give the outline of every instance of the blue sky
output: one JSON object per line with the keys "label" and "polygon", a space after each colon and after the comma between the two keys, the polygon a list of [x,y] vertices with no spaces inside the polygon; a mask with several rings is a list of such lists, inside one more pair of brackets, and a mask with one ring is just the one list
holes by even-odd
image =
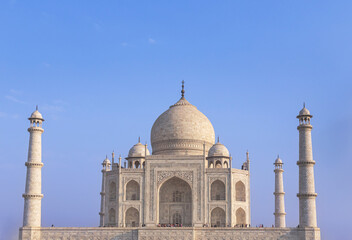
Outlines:
{"label": "blue sky", "polygon": [[113,151],[125,157],[130,147],[141,137],[142,142],[150,142],[150,131],[153,123],[160,114],[179,99],[181,82],[185,80],[186,98],[209,118],[221,140],[228,148],[234,158],[233,165],[238,168],[245,159],[245,151],[249,149],[251,160],[251,181],[252,225],[263,224],[270,227],[274,220],[274,182],[273,163],[278,153],[284,162],[287,222],[288,226],[298,226],[298,166],[298,136],[296,116],[304,101],[313,115],[313,153],[315,161],[318,224],[321,229],[323,239],[348,239],[352,237],[346,230],[350,224],[352,192],[351,188],[352,130],[352,30],[352,2],[347,1],[107,1],[10,1],[0,2],[0,130],[0,186],[3,192],[0,202],[0,239],[15,239],[22,220],[24,188],[29,135],[26,130],[29,124],[27,119],[37,104],[45,119],[43,139],[43,181],[42,226],[97,226],[99,222],[101,175],[101,163],[106,155]]}

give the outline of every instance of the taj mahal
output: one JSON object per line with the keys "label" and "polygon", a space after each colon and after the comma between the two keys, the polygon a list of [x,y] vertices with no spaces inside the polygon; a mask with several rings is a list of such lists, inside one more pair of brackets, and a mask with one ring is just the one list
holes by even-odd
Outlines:
{"label": "taj mahal", "polygon": [[28,160],[25,164],[27,171],[24,199],[23,225],[19,231],[19,240],[162,240],[167,239],[182,240],[200,240],[283,239],[320,240],[320,230],[317,225],[315,184],[311,134],[312,130],[311,120],[312,116],[305,105],[298,115],[299,151],[297,178],[299,182],[298,200],[299,206],[299,222],[293,227],[286,226],[284,179],[283,161],[278,157],[273,163],[275,207],[273,211],[275,222],[275,227],[255,227],[251,225],[250,184],[250,159],[248,151],[240,169],[233,168],[231,155],[225,145],[215,138],[215,131],[209,119],[185,98],[184,84],[182,84],[181,98],[157,118],[151,129],[151,147],[138,141],[129,151],[128,156],[124,156],[126,161],[112,153],[111,160],[107,157],[102,163],[102,179],[96,181],[102,181],[100,196],[101,202],[99,214],[100,220],[95,227],[41,227],[41,201],[43,197],[41,189],[43,163],[41,155],[41,137],[44,131],[43,126],[44,119],[38,109],[30,115]]}

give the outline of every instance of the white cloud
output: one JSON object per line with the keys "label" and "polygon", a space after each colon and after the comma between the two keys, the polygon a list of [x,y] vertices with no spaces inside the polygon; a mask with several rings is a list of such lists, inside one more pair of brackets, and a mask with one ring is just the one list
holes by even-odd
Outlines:
{"label": "white cloud", "polygon": [[27,104],[27,103],[21,100],[20,100],[13,96],[7,95],[4,97],[9,100],[14,102],[23,104]]}
{"label": "white cloud", "polygon": [[22,94],[22,91],[14,89],[10,89],[10,92],[11,94],[20,95]]}
{"label": "white cloud", "polygon": [[151,44],[155,44],[156,42],[156,40],[150,37],[149,36],[148,42]]}

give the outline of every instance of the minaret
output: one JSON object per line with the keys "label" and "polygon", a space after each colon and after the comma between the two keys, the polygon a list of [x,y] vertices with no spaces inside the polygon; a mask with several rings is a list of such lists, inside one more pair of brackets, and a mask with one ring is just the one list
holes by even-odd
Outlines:
{"label": "minaret", "polygon": [[44,120],[42,116],[39,112],[37,107],[36,109],[28,119],[30,120],[30,127],[27,129],[30,134],[28,155],[28,159],[26,163],[27,170],[25,192],[23,195],[24,201],[23,227],[41,227],[41,200],[43,196],[41,192],[41,169],[43,166],[42,159],[41,140],[41,136],[44,131],[42,128],[42,123]]}
{"label": "minaret", "polygon": [[106,187],[106,172],[109,171],[110,171],[110,165],[111,165],[110,161],[107,156],[106,157],[102,164],[103,165],[102,174],[102,190],[100,194],[101,196],[101,211],[99,212],[100,218],[100,227],[104,227],[105,223],[105,205]]}
{"label": "minaret", "polygon": [[278,156],[274,163],[275,167],[275,193],[274,191],[275,199],[275,213],[274,211],[275,219],[275,227],[283,228],[286,227],[285,215],[286,215],[285,211],[284,196],[283,177],[283,173],[284,171],[282,167],[283,163],[279,156]]}
{"label": "minaret", "polygon": [[299,161],[296,163],[299,167],[299,193],[296,195],[299,199],[299,227],[317,227],[316,210],[316,201],[315,201],[317,194],[315,193],[314,172],[314,166],[315,162],[313,159],[312,149],[311,134],[312,126],[310,123],[310,119],[313,117],[308,110],[304,106],[297,117],[299,120],[299,125],[297,128],[299,131]]}

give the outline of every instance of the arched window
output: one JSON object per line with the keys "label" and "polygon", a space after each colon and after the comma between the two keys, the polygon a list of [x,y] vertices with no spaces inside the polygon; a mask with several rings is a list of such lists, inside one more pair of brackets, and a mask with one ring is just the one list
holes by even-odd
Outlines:
{"label": "arched window", "polygon": [[142,167],[145,168],[145,162],[143,162]]}
{"label": "arched window", "polygon": [[182,202],[182,193],[178,191],[174,191],[176,192],[173,192],[173,202]]}
{"label": "arched window", "polygon": [[235,186],[236,192],[236,201],[246,201],[246,193],[245,186],[242,181],[238,181]]}
{"label": "arched window", "polygon": [[209,162],[209,166],[207,167],[211,168],[214,168],[214,166],[212,162]]}
{"label": "arched window", "polygon": [[215,168],[222,168],[222,165],[220,161],[216,161]]}
{"label": "arched window", "polygon": [[236,212],[236,224],[239,225],[246,224],[246,216],[245,212],[242,208],[238,208]]}
{"label": "arched window", "polygon": [[109,186],[109,200],[112,201],[116,200],[116,184],[115,182],[111,182]]}
{"label": "arched window", "polygon": [[140,200],[140,187],[138,183],[136,181],[132,180],[128,182],[126,186],[126,200]]}
{"label": "arched window", "polygon": [[126,227],[138,227],[139,225],[139,211],[135,208],[134,207],[130,207],[126,212],[125,217],[125,221]]}
{"label": "arched window", "polygon": [[214,209],[213,209],[211,213],[211,227],[225,227],[226,220],[225,215],[226,215],[224,210],[218,207]]}
{"label": "arched window", "polygon": [[226,160],[224,163],[224,168],[228,168],[228,164]]}
{"label": "arched window", "polygon": [[215,180],[211,185],[211,200],[225,200],[226,191],[225,189],[225,185],[222,181],[218,180]]}
{"label": "arched window", "polygon": [[136,161],[135,164],[135,168],[139,168],[140,164],[139,161]]}
{"label": "arched window", "polygon": [[172,220],[173,222],[171,223],[176,224],[182,224],[182,216],[177,212],[173,214]]}
{"label": "arched window", "polygon": [[115,224],[116,220],[115,213],[115,209],[111,208],[109,211],[109,223],[111,224]]}

